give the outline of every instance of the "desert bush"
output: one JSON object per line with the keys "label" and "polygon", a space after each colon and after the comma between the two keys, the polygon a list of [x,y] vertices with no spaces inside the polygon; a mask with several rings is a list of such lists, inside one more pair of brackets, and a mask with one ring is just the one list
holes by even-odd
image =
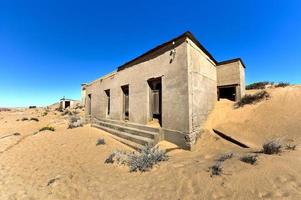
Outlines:
{"label": "desert bush", "polygon": [[159,149],[158,146],[148,145],[146,145],[138,152],[129,153],[120,151],[116,151],[111,154],[105,161],[105,163],[111,163],[124,164],[128,166],[130,171],[131,172],[135,172],[139,171],[144,172],[150,170],[155,165],[163,161],[167,161],[169,157],[167,156],[165,151]]}
{"label": "desert bush", "polygon": [[46,111],[45,112],[44,111],[42,115],[43,117],[49,114],[48,113],[47,111]]}
{"label": "desert bush", "polygon": [[67,109],[63,111],[61,115],[63,116],[68,115],[72,115],[72,112],[68,109]]}
{"label": "desert bush", "polygon": [[27,117],[23,117],[21,120],[21,121],[25,121],[29,120]]}
{"label": "desert bush", "polygon": [[111,164],[115,163],[121,165],[127,165],[128,163],[129,158],[128,157],[129,154],[127,152],[118,150],[115,150],[114,152],[109,155],[109,156],[105,161],[106,164]]}
{"label": "desert bush", "polygon": [[269,154],[269,155],[273,154],[277,154],[281,152],[282,145],[280,141],[281,140],[275,139],[270,141],[269,141],[263,144],[263,148],[262,152],[265,154]]}
{"label": "desert bush", "polygon": [[69,118],[68,130],[69,129],[75,128],[79,127],[82,127],[84,123],[84,121],[81,117],[73,115],[72,114]]}
{"label": "desert bush", "polygon": [[130,172],[140,171],[143,172],[147,171],[153,167],[153,166],[162,161],[166,161],[168,160],[168,156],[167,156],[165,151],[159,149],[158,146],[148,145],[147,145],[143,147],[139,153],[134,153],[129,155],[130,159],[129,160],[129,164]]}
{"label": "desert bush", "polygon": [[257,159],[257,155],[245,155],[241,157],[240,160],[240,161],[253,165],[256,163]]}
{"label": "desert bush", "polygon": [[85,107],[79,104],[78,103],[75,107],[75,109],[81,109]]}
{"label": "desert bush", "polygon": [[30,117],[30,121],[34,121],[39,122],[39,119],[37,118],[32,117],[31,119]]}
{"label": "desert bush", "polygon": [[61,106],[60,106],[54,109],[56,110],[54,111],[63,112],[63,110]]}
{"label": "desert bush", "polygon": [[259,91],[261,92],[258,92],[252,95],[248,95],[248,94],[243,97],[239,102],[235,103],[235,108],[243,107],[245,105],[250,104],[254,104],[265,99],[268,99],[270,96],[268,92],[264,91]]}
{"label": "desert bush", "polygon": [[264,81],[262,82],[257,82],[247,85],[246,88],[247,90],[256,89],[265,89],[266,85],[272,84],[271,85],[275,84],[272,82]]}
{"label": "desert bush", "polygon": [[217,176],[221,175],[222,171],[222,163],[220,162],[216,162],[216,163],[209,167],[210,176],[212,177],[213,176]]}
{"label": "desert bush", "polygon": [[233,153],[224,153],[226,154],[222,154],[217,160],[217,161],[221,162],[225,162],[224,161],[232,158],[233,157]]}
{"label": "desert bush", "polygon": [[11,111],[11,109],[7,108],[0,108],[0,112],[5,111]]}
{"label": "desert bush", "polygon": [[104,139],[100,138],[97,140],[96,146],[101,145],[102,145],[106,144]]}
{"label": "desert bush", "polygon": [[74,111],[73,109],[72,114],[75,115],[79,114],[79,111],[75,110]]}
{"label": "desert bush", "polygon": [[285,87],[290,85],[290,83],[286,82],[279,82],[279,83],[274,86],[277,87]]}
{"label": "desert bush", "polygon": [[39,132],[46,131],[47,130],[51,131],[55,131],[55,128],[50,126],[45,126],[47,127],[44,127],[40,129],[39,128]]}
{"label": "desert bush", "polygon": [[295,144],[286,144],[285,147],[286,150],[295,150],[297,145]]}

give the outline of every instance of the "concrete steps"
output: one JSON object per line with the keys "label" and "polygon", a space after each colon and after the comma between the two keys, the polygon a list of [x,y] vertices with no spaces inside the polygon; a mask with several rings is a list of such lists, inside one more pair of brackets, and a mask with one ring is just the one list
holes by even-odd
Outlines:
{"label": "concrete steps", "polygon": [[159,129],[154,127],[151,127],[139,124],[131,123],[122,121],[107,119],[99,119],[95,118],[94,117],[93,122],[99,123],[97,122],[104,122],[116,125],[121,125],[119,126],[134,128],[140,130],[148,131],[150,132],[159,133]]}
{"label": "concrete steps", "polygon": [[111,133],[113,138],[133,148],[137,149],[141,149],[141,147],[147,144],[156,144],[158,141],[159,134],[159,130],[155,128],[151,127],[123,122],[113,120],[93,119],[92,125],[90,126],[101,129],[107,132]]}

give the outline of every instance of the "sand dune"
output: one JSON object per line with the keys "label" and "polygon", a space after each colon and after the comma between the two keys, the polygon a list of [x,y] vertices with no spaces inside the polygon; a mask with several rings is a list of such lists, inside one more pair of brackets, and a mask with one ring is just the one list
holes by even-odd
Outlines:
{"label": "sand dune", "polygon": [[[225,100],[218,102],[215,109],[210,116],[206,124],[206,129],[198,141],[195,151],[191,152],[180,150],[175,145],[165,142],[160,143],[161,148],[167,149],[170,160],[159,165],[149,172],[143,173],[129,173],[126,167],[104,164],[104,161],[110,153],[116,149],[131,151],[131,149],[111,138],[108,133],[92,128],[88,125],[74,129],[67,129],[67,119],[59,113],[52,111],[42,118],[43,109],[19,111],[0,112],[0,156],[0,199],[190,199],[301,199],[301,152],[300,147],[293,151],[285,151],[278,155],[269,155],[259,154],[257,165],[252,165],[241,162],[238,157],[259,148],[266,139],[277,137],[282,137],[300,145],[301,127],[300,118],[301,86],[293,86],[285,88],[270,89],[271,99],[254,105],[250,105],[237,109],[233,109],[233,103]],[[221,176],[210,177],[208,169],[220,155],[227,152],[234,152],[234,157],[223,162],[223,172]],[[250,149],[244,149],[219,137],[212,132],[212,128],[218,129],[254,147]],[[49,124],[57,128],[55,132],[46,131],[34,134],[38,129]],[[41,121],[15,121],[23,117],[38,117]],[[95,146],[98,138],[104,138],[107,144]],[[10,135],[17,132],[22,135]]]}

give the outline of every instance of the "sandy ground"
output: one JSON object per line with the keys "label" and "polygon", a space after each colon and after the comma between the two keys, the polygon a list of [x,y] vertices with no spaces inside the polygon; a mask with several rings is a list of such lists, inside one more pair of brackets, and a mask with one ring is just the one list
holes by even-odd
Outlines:
{"label": "sandy ground", "polygon": [[[198,141],[195,151],[191,152],[181,150],[167,142],[161,142],[160,146],[167,150],[170,160],[162,163],[147,173],[129,173],[127,167],[104,164],[104,161],[111,152],[117,149],[131,151],[131,149],[111,138],[109,134],[89,126],[72,129],[67,129],[67,119],[58,112],[50,112],[45,117],[41,116],[43,109],[19,111],[0,112],[0,199],[116,199],[277,199],[301,199],[301,149],[300,145],[301,127],[301,86],[293,86],[268,90],[272,95],[269,100],[237,109],[233,109],[233,103],[226,100],[218,102],[215,109],[211,114],[205,126],[206,129]],[[268,155],[260,154],[256,165],[245,164],[239,160],[240,156],[259,149],[264,140],[279,137],[299,145],[295,151],[285,151],[278,155]],[[208,169],[220,155],[229,152],[233,152],[235,156],[223,163],[223,172],[221,176],[210,177]],[[212,127],[220,130],[254,147],[250,149],[243,149],[217,136],[212,131]],[[46,131],[32,134],[45,125],[55,126],[56,132]],[[41,121],[15,121],[23,117],[37,117]],[[106,144],[97,146],[96,143],[98,138],[105,138]],[[18,132],[22,135],[11,135]]]}

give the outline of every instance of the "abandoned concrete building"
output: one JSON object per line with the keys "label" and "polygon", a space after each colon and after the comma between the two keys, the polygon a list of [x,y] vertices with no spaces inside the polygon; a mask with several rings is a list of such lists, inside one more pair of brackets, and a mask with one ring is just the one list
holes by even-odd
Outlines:
{"label": "abandoned concrete building", "polygon": [[93,126],[111,133],[114,138],[124,143],[133,147],[138,148],[148,143],[155,144],[162,140],[165,140],[173,143],[184,149],[192,149],[207,117],[210,112],[219,98],[227,98],[234,101],[238,100],[245,94],[245,66],[243,62],[240,58],[219,62],[210,54],[190,32],[185,33],[165,43],[154,48],[134,59],[122,65],[115,71],[88,84],[84,85],[86,116]]}
{"label": "abandoned concrete building", "polygon": [[78,101],[70,99],[66,99],[64,96],[61,100],[60,98],[60,107],[61,109],[74,108],[76,105],[77,103],[78,105]]}

